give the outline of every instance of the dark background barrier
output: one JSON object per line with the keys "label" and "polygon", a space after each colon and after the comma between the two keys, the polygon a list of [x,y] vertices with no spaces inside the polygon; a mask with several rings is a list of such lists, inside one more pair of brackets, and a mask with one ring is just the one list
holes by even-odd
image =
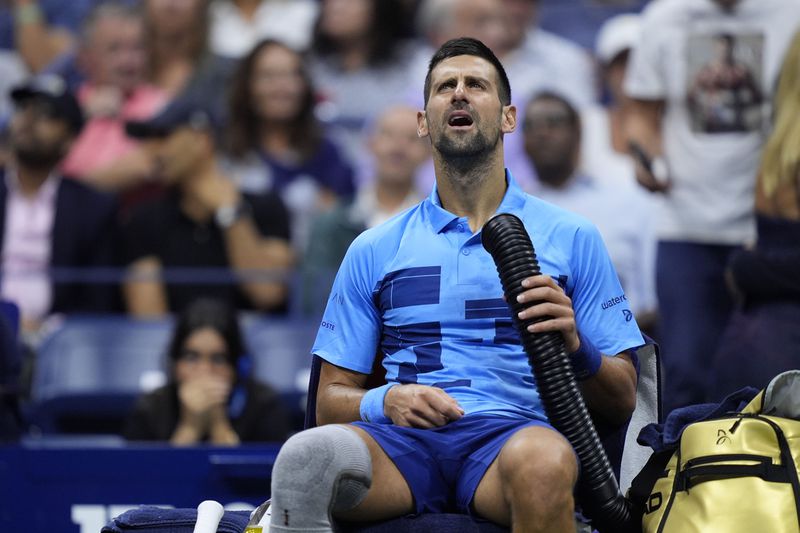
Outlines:
{"label": "dark background barrier", "polygon": [[75,440],[57,438],[0,448],[0,531],[7,533],[97,533],[110,518],[139,505],[194,508],[205,499],[217,500],[228,508],[243,509],[253,508],[269,496],[270,474],[279,446],[267,444],[257,446],[247,445],[234,448],[197,447],[181,449],[158,445],[126,445],[113,439],[83,439]]}

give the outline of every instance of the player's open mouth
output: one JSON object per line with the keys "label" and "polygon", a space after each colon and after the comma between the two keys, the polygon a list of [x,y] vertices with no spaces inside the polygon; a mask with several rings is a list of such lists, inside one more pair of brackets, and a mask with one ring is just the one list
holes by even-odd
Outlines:
{"label": "player's open mouth", "polygon": [[474,121],[469,113],[465,111],[456,111],[451,113],[448,119],[448,126],[456,128],[468,128],[472,126]]}

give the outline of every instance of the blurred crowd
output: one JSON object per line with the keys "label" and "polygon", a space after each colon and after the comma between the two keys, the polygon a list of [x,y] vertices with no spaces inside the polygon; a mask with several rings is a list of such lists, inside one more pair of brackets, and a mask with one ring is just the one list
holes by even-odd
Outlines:
{"label": "blurred crowd", "polygon": [[[655,0],[649,1],[429,0],[5,0],[0,9],[0,297],[19,307],[23,338],[32,352],[54,314],[123,313],[146,319],[191,312],[201,296],[229,309],[281,316],[320,315],[334,275],[353,238],[428,196],[434,179],[427,141],[416,136],[427,63],[434,50],[452,37],[476,36],[494,51],[507,69],[521,128],[504,140],[507,167],[524,190],[590,219],[602,233],[639,326],[660,343],[665,367],[665,407],[716,400],[743,385],[760,386],[800,355],[794,327],[800,319],[800,131],[795,115],[800,111],[800,3],[796,0]],[[148,426],[140,412],[133,432],[176,442],[214,433],[208,413]],[[238,355],[223,347],[218,367],[235,366]],[[221,425],[219,442],[239,442],[229,424]],[[215,395],[230,396],[230,387],[208,379]],[[176,374],[188,348],[172,347]],[[545,30],[548,9],[557,16]]]}

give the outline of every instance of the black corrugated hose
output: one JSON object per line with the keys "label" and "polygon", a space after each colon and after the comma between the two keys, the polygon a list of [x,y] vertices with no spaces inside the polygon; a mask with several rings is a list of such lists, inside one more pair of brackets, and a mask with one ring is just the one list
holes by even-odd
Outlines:
{"label": "black corrugated hose", "polygon": [[551,424],[569,440],[575,450],[581,464],[581,478],[579,486],[579,495],[583,513],[592,520],[592,525],[602,533],[636,531],[631,514],[630,504],[620,492],[617,481],[581,394],[560,332],[533,333],[526,331],[529,325],[547,319],[541,318],[523,321],[518,318],[517,314],[530,304],[519,304],[516,298],[523,291],[522,280],[541,273],[531,240],[520,219],[512,214],[500,214],[489,220],[482,229],[482,243],[496,264],[506,299],[511,309],[513,322],[520,336],[537,384],[540,398]]}

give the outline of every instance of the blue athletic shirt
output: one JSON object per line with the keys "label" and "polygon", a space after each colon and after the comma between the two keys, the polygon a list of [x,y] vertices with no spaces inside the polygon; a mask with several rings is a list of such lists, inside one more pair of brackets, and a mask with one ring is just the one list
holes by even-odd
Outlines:
{"label": "blue athletic shirt", "polygon": [[[466,220],[443,209],[435,185],[429,198],[383,224],[364,232],[352,243],[338,271],[312,352],[334,365],[369,375],[376,355],[381,354],[389,383],[416,383],[439,387],[455,398],[467,414],[479,413],[547,420],[535,386],[528,360],[512,321],[493,259],[482,247],[480,230],[473,235]],[[589,221],[522,192],[507,170],[507,191],[496,213],[512,213],[522,220],[531,237],[543,273],[555,278],[572,300],[578,330],[604,354],[613,355],[645,344],[598,231]]]}

